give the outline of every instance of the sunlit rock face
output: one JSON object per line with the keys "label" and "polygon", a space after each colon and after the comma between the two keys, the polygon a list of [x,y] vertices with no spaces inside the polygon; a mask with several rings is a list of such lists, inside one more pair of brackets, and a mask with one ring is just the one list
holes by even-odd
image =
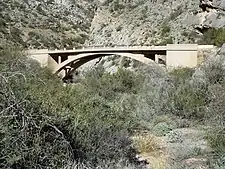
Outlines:
{"label": "sunlit rock face", "polygon": [[92,23],[90,38],[87,44],[106,45],[160,45],[170,43],[197,43],[201,35],[200,29],[207,27],[212,28],[225,27],[225,13],[223,10],[225,2],[224,0],[205,0],[208,5],[206,11],[201,5],[204,1],[192,0],[150,0],[152,1],[146,0],[139,1],[133,0],[113,0],[103,3],[102,7],[98,10]]}

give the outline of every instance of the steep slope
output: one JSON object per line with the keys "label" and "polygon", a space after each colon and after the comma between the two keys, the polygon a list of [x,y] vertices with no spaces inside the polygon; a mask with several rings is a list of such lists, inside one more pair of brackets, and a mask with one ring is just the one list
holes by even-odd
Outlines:
{"label": "steep slope", "polygon": [[92,23],[91,33],[90,38],[87,44],[104,45],[161,45],[169,43],[197,43],[201,37],[203,28],[210,27],[216,28],[225,26],[225,13],[223,10],[225,7],[225,2],[221,0],[216,0],[207,2],[203,1],[201,3],[196,0],[153,0],[149,1],[145,0],[109,0],[104,2],[102,8],[99,8],[95,17]]}
{"label": "steep slope", "polygon": [[0,45],[9,44],[16,44],[28,48],[53,48],[72,47],[81,46],[85,41],[88,36],[89,30],[94,13],[95,9],[95,3],[91,0],[23,0],[25,1],[17,0],[0,0]]}

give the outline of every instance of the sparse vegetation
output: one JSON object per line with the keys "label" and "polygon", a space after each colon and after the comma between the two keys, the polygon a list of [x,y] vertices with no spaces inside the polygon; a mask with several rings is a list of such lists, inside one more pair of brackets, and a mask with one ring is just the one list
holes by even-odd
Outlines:
{"label": "sparse vegetation", "polygon": [[161,38],[164,39],[158,44],[156,45],[162,45],[173,44],[173,39],[170,35],[169,37],[165,37]]}
{"label": "sparse vegetation", "polygon": [[132,62],[129,58],[123,57],[121,61],[121,66],[126,68],[130,66],[131,62]]}
{"label": "sparse vegetation", "polygon": [[124,7],[125,9],[125,5],[124,4],[119,1],[121,0],[117,0],[113,1],[113,2],[112,6],[113,4],[112,8],[112,12],[117,11],[119,11],[120,12]]}
{"label": "sparse vegetation", "polygon": [[183,13],[182,6],[178,6],[178,7],[175,11],[171,13],[169,19],[172,20],[176,19],[177,17]]}

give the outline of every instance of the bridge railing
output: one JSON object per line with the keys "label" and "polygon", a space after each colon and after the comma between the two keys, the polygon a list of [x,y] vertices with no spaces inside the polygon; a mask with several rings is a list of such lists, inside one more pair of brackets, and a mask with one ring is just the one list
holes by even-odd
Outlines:
{"label": "bridge railing", "polygon": [[[85,50],[92,49],[104,49],[104,48],[106,49],[111,48],[109,49],[114,48],[144,48],[155,47],[159,49],[166,49],[164,48],[171,44],[169,44],[162,46],[146,45],[143,46],[134,44],[132,45],[85,45],[81,47],[76,47],[76,48],[74,47],[58,49],[35,49],[37,51],[46,50],[50,51],[54,51],[55,50],[55,51],[70,50],[78,50],[87,49]],[[210,49],[214,47],[213,45],[203,45],[191,44],[193,45],[197,45],[198,47],[198,49]],[[180,44],[181,46],[185,47],[185,44]],[[178,48],[179,46],[178,44],[174,44],[177,45]],[[29,49],[32,50],[33,50],[33,49]]]}
{"label": "bridge railing", "polygon": [[[64,48],[64,50],[71,50],[75,49],[73,50],[82,49],[88,49],[103,48],[126,48],[130,47],[128,48],[136,47],[140,47],[140,45],[96,45],[90,46],[92,45],[88,46],[84,45],[86,46],[78,47],[74,48],[76,47],[70,48],[72,47],[68,48]],[[62,50],[60,49],[55,49],[58,50]],[[146,46],[147,48],[147,45],[144,46]],[[141,47],[143,47],[142,45]],[[149,44],[148,47],[149,45],[150,46]]]}
{"label": "bridge railing", "polygon": [[[115,45],[111,44],[113,45],[86,45],[78,47],[67,47],[59,49],[50,49],[53,50],[71,50],[86,49],[101,48],[125,48],[129,47],[130,48],[135,47],[133,48],[137,47],[135,48],[140,47],[150,47],[155,45],[144,45],[144,46],[139,44],[125,45]],[[41,50],[43,49],[36,48],[36,50]],[[32,48],[28,49],[30,50],[34,49]]]}

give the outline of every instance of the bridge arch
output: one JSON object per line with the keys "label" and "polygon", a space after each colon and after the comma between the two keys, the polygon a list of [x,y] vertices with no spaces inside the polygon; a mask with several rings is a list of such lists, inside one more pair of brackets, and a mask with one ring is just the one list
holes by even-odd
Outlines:
{"label": "bridge arch", "polygon": [[154,61],[148,58],[147,58],[142,54],[123,53],[122,53],[87,53],[83,54],[79,54],[74,56],[70,56],[68,59],[63,62],[59,64],[54,68],[53,73],[56,74],[61,73],[59,72],[63,70],[68,66],[69,66],[73,68],[73,70],[75,70],[79,67],[88,62],[97,58],[98,58],[111,55],[115,55],[127,57],[138,61],[148,65]]}

